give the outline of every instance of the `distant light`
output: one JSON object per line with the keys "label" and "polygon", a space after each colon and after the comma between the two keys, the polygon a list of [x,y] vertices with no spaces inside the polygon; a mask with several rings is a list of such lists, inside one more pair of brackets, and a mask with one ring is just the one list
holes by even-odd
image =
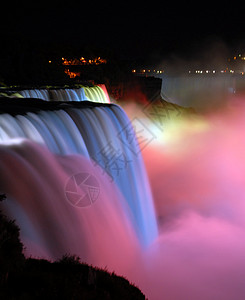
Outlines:
{"label": "distant light", "polygon": [[234,56],[234,60],[236,60],[236,56]]}
{"label": "distant light", "polygon": [[76,78],[76,77],[81,75],[80,72],[73,72],[68,69],[67,68],[64,72],[71,78]]}
{"label": "distant light", "polygon": [[133,68],[132,73],[136,73],[136,70],[134,69]]}
{"label": "distant light", "polygon": [[49,60],[49,63],[51,63],[51,60]]}
{"label": "distant light", "polygon": [[215,69],[214,71],[213,69],[213,73],[216,73]]}

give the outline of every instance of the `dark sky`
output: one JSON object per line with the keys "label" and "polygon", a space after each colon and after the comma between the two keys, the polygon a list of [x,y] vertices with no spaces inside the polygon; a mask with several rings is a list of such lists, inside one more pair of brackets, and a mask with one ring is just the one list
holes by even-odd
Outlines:
{"label": "dark sky", "polygon": [[160,1],[153,2],[148,0],[137,3],[132,1],[116,2],[112,5],[107,2],[99,2],[95,1],[90,5],[83,1],[55,1],[47,3],[33,1],[27,3],[19,1],[18,5],[10,5],[2,7],[1,32],[14,38],[27,39],[34,41],[40,41],[48,45],[54,43],[68,44],[75,48],[82,46],[93,46],[110,49],[124,58],[157,58],[175,54],[182,56],[188,56],[203,47],[207,47],[210,40],[220,40],[232,49],[243,46],[245,38],[244,4],[240,2],[227,4],[218,1],[219,6],[213,2],[197,2],[191,5],[184,1],[180,4],[174,1]]}

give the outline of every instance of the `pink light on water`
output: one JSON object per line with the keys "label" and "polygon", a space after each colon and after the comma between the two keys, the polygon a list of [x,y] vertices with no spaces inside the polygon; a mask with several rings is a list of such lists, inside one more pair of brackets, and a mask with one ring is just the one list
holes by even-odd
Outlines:
{"label": "pink light on water", "polygon": [[[108,270],[125,276],[140,287],[149,299],[209,300],[243,300],[245,296],[245,176],[245,141],[244,137],[245,121],[243,112],[245,107],[240,98],[235,105],[213,114],[199,117],[191,121],[185,119],[176,126],[169,126],[157,142],[157,130],[153,132],[156,137],[142,151],[152,190],[159,231],[158,236],[146,247],[142,247],[136,235],[135,229],[130,220],[129,207],[124,200],[124,196],[115,183],[110,181],[85,155],[63,155],[53,154],[42,146],[26,140],[16,144],[0,146],[1,159],[1,184],[10,196],[4,207],[22,225],[21,233],[29,254],[50,258],[56,258],[67,252],[79,255],[83,261],[102,267],[107,266]],[[68,176],[82,172],[93,173],[99,183],[100,191],[99,199],[89,207],[74,207],[65,197]]]}
{"label": "pink light on water", "polygon": [[[152,188],[160,230],[159,238],[149,251],[148,259],[152,276],[150,285],[153,299],[243,299],[245,294],[244,282],[245,268],[245,183],[245,145],[244,134],[245,122],[243,110],[245,106],[240,102],[239,109],[234,108],[211,115],[192,122],[188,121],[189,126],[180,126],[175,138],[168,143],[151,145],[143,151],[145,161]],[[198,130],[194,127],[195,123],[200,122],[205,125]]]}

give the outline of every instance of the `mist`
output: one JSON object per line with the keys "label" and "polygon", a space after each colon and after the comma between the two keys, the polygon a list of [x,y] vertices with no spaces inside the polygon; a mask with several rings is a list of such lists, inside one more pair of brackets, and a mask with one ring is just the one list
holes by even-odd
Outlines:
{"label": "mist", "polygon": [[[193,119],[184,118],[178,122],[166,121],[164,131],[155,130],[156,139],[147,145],[142,151],[152,191],[159,228],[159,237],[146,251],[144,261],[147,261],[147,271],[149,276],[144,277],[139,285],[150,299],[217,299],[228,300],[232,299],[241,300],[245,298],[245,287],[244,283],[245,269],[245,204],[244,200],[245,190],[245,156],[244,151],[245,147],[244,134],[245,123],[244,118],[244,97],[230,99],[229,106],[205,115],[198,115]],[[133,111],[132,104],[129,109],[125,108],[131,116],[140,114],[137,110]],[[154,124],[150,123],[153,131]]]}
{"label": "mist", "polygon": [[233,94],[237,94],[244,93],[245,87],[244,81],[241,73],[245,71],[245,66],[244,61],[238,59],[234,60],[239,54],[244,55],[239,46],[229,45],[223,40],[215,36],[211,36],[199,42],[188,44],[185,51],[181,52],[174,52],[165,57],[159,53],[152,53],[151,60],[155,65],[157,69],[164,70],[164,73],[155,75],[162,79],[162,85],[161,94],[162,98],[170,102],[187,107],[193,107],[196,111],[201,112],[211,111],[224,106]]}
{"label": "mist", "polygon": [[[107,176],[102,168],[95,166],[83,150],[81,135],[70,119],[64,118],[66,126],[52,126],[52,133],[68,132],[63,141],[60,134],[60,150],[53,153],[41,144],[29,139],[8,139],[1,146],[1,188],[11,199],[2,205],[5,212],[21,227],[21,238],[26,248],[25,255],[55,260],[65,253],[77,254],[82,261],[126,277],[131,282],[138,286],[149,299],[179,300],[200,299],[244,300],[245,296],[244,276],[245,272],[245,208],[244,200],[245,180],[244,130],[245,126],[244,111],[244,95],[234,94],[228,100],[226,104],[200,114],[167,103],[158,99],[155,109],[149,110],[149,103],[145,104],[130,102],[123,106],[129,117],[139,143],[147,172],[146,176],[138,145],[128,149],[129,143],[122,144],[125,151],[135,165],[123,164],[122,172],[133,171],[131,177],[126,173],[120,173],[123,178],[131,181],[120,190],[116,183]],[[77,174],[81,171],[94,176],[100,184],[98,199],[91,206],[82,208],[75,207],[67,188],[71,175]],[[102,141],[113,140],[130,121],[118,107],[112,106],[115,110],[119,109],[125,118],[122,127],[113,128],[113,122],[106,122],[104,108],[98,118],[88,118],[80,125],[86,131],[88,142],[93,150],[93,129],[96,134],[106,131],[106,136]],[[133,211],[146,214],[151,213],[150,222],[137,223],[133,221],[130,205],[126,199],[135,201],[135,194],[124,196],[131,186],[139,189],[139,207]],[[23,121],[23,117],[18,117],[19,123],[8,115],[5,124],[12,124],[3,136],[19,134],[16,124],[31,124]],[[144,225],[141,232],[147,231],[152,238],[145,243],[140,242],[139,225]],[[42,113],[42,118],[50,116],[49,121],[65,114],[60,112],[54,117],[54,112]],[[32,125],[28,134],[36,138],[38,133]],[[53,146],[52,134],[48,134],[47,144]],[[73,151],[74,145],[78,145],[79,150]],[[73,139],[69,138],[69,132],[73,133]],[[136,166],[136,161],[140,162],[140,168]],[[76,119],[82,121],[82,111],[80,117]]]}

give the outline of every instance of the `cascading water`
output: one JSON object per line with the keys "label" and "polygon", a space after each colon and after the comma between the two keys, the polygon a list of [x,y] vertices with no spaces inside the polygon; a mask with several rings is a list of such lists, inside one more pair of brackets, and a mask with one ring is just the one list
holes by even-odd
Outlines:
{"label": "cascading water", "polygon": [[25,98],[37,98],[42,99],[46,101],[49,101],[49,94],[48,90],[44,89],[33,89],[29,90],[23,90],[18,93]]}
{"label": "cascading water", "polygon": [[222,105],[226,104],[227,100],[236,92],[241,88],[245,89],[244,88],[244,81],[241,75],[216,74],[204,74],[186,75],[172,76],[163,75],[161,76],[162,82],[162,86],[161,91],[162,97],[168,101],[182,106],[194,108],[197,111],[201,111],[212,110]]}
{"label": "cascading water", "polygon": [[[0,128],[0,192],[6,193],[8,200],[0,204],[4,212],[20,226],[22,239],[26,248],[26,255],[55,259],[66,253],[76,254],[84,261],[124,276],[139,286],[149,299],[208,300],[218,299],[227,300],[243,300],[245,296],[244,278],[245,274],[245,239],[244,174],[245,170],[244,141],[244,104],[239,101],[233,102],[237,107],[232,107],[229,112],[181,122],[177,129],[171,123],[167,128],[157,126],[160,117],[167,121],[167,108],[159,114],[159,105],[151,111],[152,120],[148,120],[147,126],[154,131],[155,138],[144,148],[143,153],[153,192],[155,209],[158,222],[158,229],[140,152],[130,123],[120,107],[113,105],[102,105],[85,102],[81,103],[41,102],[37,99],[8,99],[0,105],[5,109],[0,116],[1,123]],[[136,120],[143,122],[142,110]]]}
{"label": "cascading water", "polygon": [[34,89],[22,90],[18,92],[18,93],[25,98],[36,98],[41,99],[47,101],[88,101],[106,103],[110,103],[110,99],[106,88],[104,84],[101,84],[96,86],[84,86],[79,88],[69,89],[71,88],[55,89],[49,89],[51,90],[43,89]]}
{"label": "cascading water", "polygon": [[[88,106],[81,109],[71,107],[64,110],[45,111],[41,111],[37,113],[28,112],[24,115],[20,115],[12,116],[8,114],[2,114],[0,120],[0,125],[1,129],[0,134],[1,143],[7,143],[11,145],[11,141],[17,138],[27,139],[47,147],[51,153],[64,156],[69,155],[81,155],[92,161],[94,165],[99,167],[104,175],[108,177],[111,182],[115,182],[117,186],[120,190],[130,209],[130,217],[140,241],[144,244],[148,244],[157,236],[157,228],[151,196],[141,156],[135,136],[132,139],[133,130],[128,119],[122,109],[116,105],[100,107],[91,107]],[[0,188],[3,192],[4,187]]]}

